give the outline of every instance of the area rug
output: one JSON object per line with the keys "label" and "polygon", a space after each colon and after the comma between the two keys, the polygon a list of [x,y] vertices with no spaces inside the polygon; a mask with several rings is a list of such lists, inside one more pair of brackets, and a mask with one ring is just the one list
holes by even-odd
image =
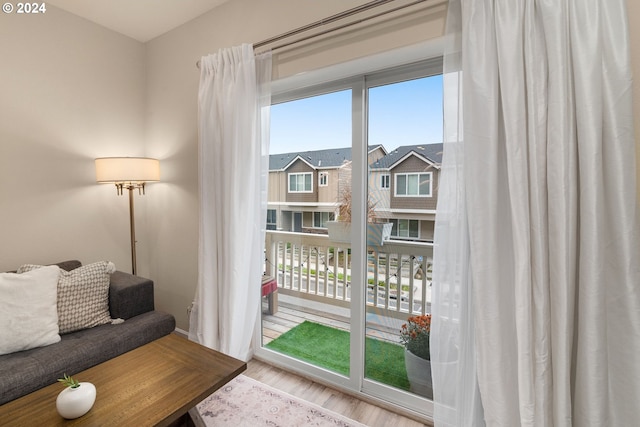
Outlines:
{"label": "area rug", "polygon": [[325,427],[365,427],[364,425],[313,403],[303,400],[243,375],[240,375],[200,403],[190,413],[196,427],[252,427],[256,426],[291,427],[314,426]]}

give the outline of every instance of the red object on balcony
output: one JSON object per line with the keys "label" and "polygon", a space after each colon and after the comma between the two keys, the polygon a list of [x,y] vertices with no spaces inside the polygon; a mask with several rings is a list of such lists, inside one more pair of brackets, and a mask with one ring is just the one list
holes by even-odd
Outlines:
{"label": "red object on balcony", "polygon": [[263,297],[268,295],[277,290],[277,283],[276,279],[270,276],[263,275],[262,282],[262,295]]}
{"label": "red object on balcony", "polygon": [[267,297],[268,301],[268,314],[275,314],[277,311],[277,280],[271,276],[263,275],[262,280],[261,293],[262,297]]}

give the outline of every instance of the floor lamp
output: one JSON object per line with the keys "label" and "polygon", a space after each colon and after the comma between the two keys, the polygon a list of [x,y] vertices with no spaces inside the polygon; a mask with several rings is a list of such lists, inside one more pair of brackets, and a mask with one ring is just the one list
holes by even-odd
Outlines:
{"label": "floor lamp", "polygon": [[150,182],[156,182],[160,180],[160,173],[159,162],[157,159],[137,157],[109,157],[95,159],[96,175],[96,179],[98,183],[111,183],[115,184],[118,195],[122,195],[124,189],[128,189],[129,197],[130,231],[131,243],[132,274],[136,275],[136,250],[135,227],[133,193],[133,189],[138,189],[140,195],[145,195],[145,183]]}

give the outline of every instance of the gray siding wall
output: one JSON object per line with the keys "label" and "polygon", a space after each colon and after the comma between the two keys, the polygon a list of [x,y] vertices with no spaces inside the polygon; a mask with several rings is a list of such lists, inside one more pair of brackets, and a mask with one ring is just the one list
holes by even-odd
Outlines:
{"label": "gray siding wall", "polygon": [[[390,187],[390,205],[391,209],[435,209],[437,202],[437,192],[439,176],[439,171],[431,165],[414,156],[410,156],[405,160],[390,171],[390,176],[391,180]],[[432,192],[431,197],[395,197],[396,174],[409,173],[415,173],[418,172],[432,172]]]}
{"label": "gray siding wall", "polygon": [[423,220],[421,221],[420,222],[420,238],[423,240],[433,240],[434,236],[434,233],[435,221]]}
{"label": "gray siding wall", "polygon": [[[286,201],[292,203],[318,203],[318,173],[306,163],[300,160],[296,160],[286,171]],[[305,173],[307,172],[311,172],[313,176],[312,189],[312,193],[289,193],[289,173]]]}

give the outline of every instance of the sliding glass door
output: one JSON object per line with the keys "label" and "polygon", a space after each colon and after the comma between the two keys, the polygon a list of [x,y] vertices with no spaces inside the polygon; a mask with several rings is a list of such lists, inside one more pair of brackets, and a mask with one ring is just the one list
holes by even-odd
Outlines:
{"label": "sliding glass door", "polygon": [[365,323],[365,378],[373,391],[383,392],[385,385],[397,391],[409,392],[410,396],[400,393],[390,393],[393,399],[399,399],[399,405],[418,397],[433,399],[430,370],[429,337],[433,240],[439,171],[442,157],[442,78],[440,74],[424,76],[422,67],[411,67],[367,77],[367,131],[369,147],[384,146],[383,157],[370,155],[367,167],[369,208],[373,210],[367,228],[367,289]]}
{"label": "sliding glass door", "polygon": [[[269,186],[263,303],[257,354],[276,363],[359,393],[365,393],[423,413],[426,400],[431,398],[430,390],[415,386],[408,375],[402,329],[409,319],[423,322],[429,312],[433,226],[442,140],[442,115],[441,62],[436,60],[273,95]],[[427,360],[422,352],[417,362]]]}
{"label": "sliding glass door", "polygon": [[343,242],[330,242],[327,236],[329,228],[339,215],[343,220],[347,212],[340,212],[339,205],[345,205],[351,197],[352,88],[328,88],[307,93],[301,98],[288,99],[272,106],[269,187],[269,210],[272,220],[266,242],[265,273],[278,282],[278,304],[266,302],[262,318],[262,344],[264,348],[303,363],[345,378],[350,378],[351,286],[351,246],[347,236]]}

